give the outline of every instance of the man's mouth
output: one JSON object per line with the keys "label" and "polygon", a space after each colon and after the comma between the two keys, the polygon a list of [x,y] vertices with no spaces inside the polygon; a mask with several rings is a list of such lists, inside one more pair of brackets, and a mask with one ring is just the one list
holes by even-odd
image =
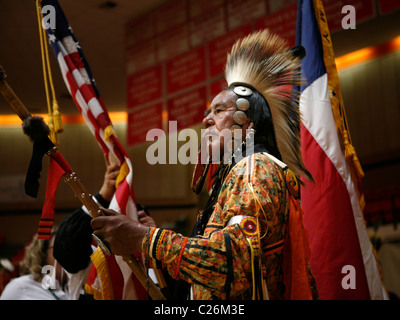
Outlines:
{"label": "man's mouth", "polygon": [[207,129],[204,134],[203,140],[204,138],[206,141],[210,140],[210,138],[212,139],[214,137],[219,137],[219,134],[217,130],[215,129],[210,129],[212,130]]}

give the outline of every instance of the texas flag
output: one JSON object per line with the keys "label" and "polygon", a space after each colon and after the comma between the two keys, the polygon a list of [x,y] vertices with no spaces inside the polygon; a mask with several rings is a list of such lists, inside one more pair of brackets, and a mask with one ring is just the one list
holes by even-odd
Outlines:
{"label": "texas flag", "polygon": [[296,45],[302,45],[306,51],[306,56],[302,62],[302,75],[307,83],[300,88],[300,108],[302,115],[301,140],[304,163],[315,179],[315,184],[307,181],[301,192],[301,199],[304,212],[304,224],[309,233],[311,248],[311,256],[310,265],[316,280],[320,299],[346,300],[351,299],[389,299],[380,278],[379,269],[367,232],[363,216],[363,195],[360,181],[363,175],[362,170],[352,145],[343,105],[330,35],[325,14],[321,0],[299,0],[297,22]]}

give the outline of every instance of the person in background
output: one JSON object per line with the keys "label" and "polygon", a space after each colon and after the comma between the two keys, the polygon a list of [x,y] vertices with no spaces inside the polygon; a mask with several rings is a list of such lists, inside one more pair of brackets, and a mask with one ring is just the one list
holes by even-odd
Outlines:
{"label": "person in background", "polygon": [[60,264],[58,264],[53,255],[53,248],[56,231],[56,229],[53,229],[50,240],[45,240],[39,239],[36,233],[31,242],[26,246],[24,257],[20,264],[20,276],[11,280],[6,286],[0,298],[2,300],[69,300],[68,283],[68,278]]}

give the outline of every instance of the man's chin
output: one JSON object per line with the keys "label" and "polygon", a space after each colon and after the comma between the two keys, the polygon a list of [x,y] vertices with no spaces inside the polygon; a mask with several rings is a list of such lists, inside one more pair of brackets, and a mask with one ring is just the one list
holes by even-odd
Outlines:
{"label": "man's chin", "polygon": [[220,163],[221,161],[221,154],[220,147],[221,146],[210,143],[207,143],[207,148],[206,146],[207,154],[207,158],[208,158],[210,163]]}

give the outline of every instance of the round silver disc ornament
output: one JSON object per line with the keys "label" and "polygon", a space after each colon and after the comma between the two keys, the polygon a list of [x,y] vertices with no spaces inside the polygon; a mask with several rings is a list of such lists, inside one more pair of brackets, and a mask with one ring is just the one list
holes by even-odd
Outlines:
{"label": "round silver disc ornament", "polygon": [[233,115],[233,119],[238,125],[242,125],[246,123],[248,119],[247,115],[242,111],[236,111]]}
{"label": "round silver disc ornament", "polygon": [[236,100],[236,106],[239,110],[244,111],[248,110],[250,106],[250,104],[248,100],[244,98],[240,98]]}
{"label": "round silver disc ornament", "polygon": [[240,125],[236,124],[234,124],[231,128],[232,131],[237,130],[242,130],[242,127]]}
{"label": "round silver disc ornament", "polygon": [[251,96],[253,93],[253,91],[249,88],[242,86],[238,86],[233,89],[233,90],[237,95],[242,96]]}

